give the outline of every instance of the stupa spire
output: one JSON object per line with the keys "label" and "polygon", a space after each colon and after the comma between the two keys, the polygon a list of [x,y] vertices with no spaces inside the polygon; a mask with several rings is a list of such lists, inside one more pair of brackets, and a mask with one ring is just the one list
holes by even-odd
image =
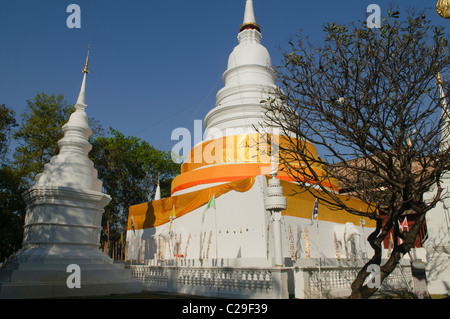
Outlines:
{"label": "stupa spire", "polygon": [[161,198],[160,180],[160,175],[158,172],[158,177],[157,188],[156,188],[154,200],[157,201],[155,200],[160,200]]}
{"label": "stupa spire", "polygon": [[253,0],[246,0],[246,4],[243,23],[241,26],[239,31],[241,32],[244,30],[248,29],[252,29],[256,30],[260,32],[260,27],[256,22],[254,11],[253,2]]}
{"label": "stupa spire", "polygon": [[59,154],[53,157],[50,162],[45,165],[43,173],[37,175],[35,183],[35,187],[42,187],[50,185],[65,186],[79,189],[96,191],[101,192],[101,181],[97,179],[97,172],[94,168],[92,161],[88,158],[88,154],[93,147],[89,142],[89,138],[92,133],[89,123],[88,117],[85,111],[86,106],[85,95],[87,68],[87,58],[80,92],[75,107],[75,111],[71,114],[67,123],[62,127],[63,137],[57,142],[60,149]]}
{"label": "stupa spire", "polygon": [[84,74],[80,91],[75,108],[79,109],[77,108],[85,109],[87,105],[86,104],[85,95],[86,79],[86,75],[89,73],[88,68],[88,63],[90,47],[90,45],[89,43],[87,54],[85,66],[82,72],[84,73]]}
{"label": "stupa spire", "polygon": [[89,73],[88,68],[89,50],[90,52],[90,45],[89,43],[88,48],[86,60],[85,67],[82,72],[85,73]]}

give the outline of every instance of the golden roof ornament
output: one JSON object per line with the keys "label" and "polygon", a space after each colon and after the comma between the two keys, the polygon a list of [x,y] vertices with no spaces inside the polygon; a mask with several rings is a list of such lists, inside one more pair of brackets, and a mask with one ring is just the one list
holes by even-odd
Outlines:
{"label": "golden roof ornament", "polygon": [[440,72],[438,72],[437,79],[437,83],[435,84],[439,84],[442,85],[443,83]]}
{"label": "golden roof ornament", "polygon": [[438,0],[437,4],[436,5],[436,10],[438,14],[442,17],[446,19],[450,19],[450,0]]}
{"label": "golden roof ornament", "polygon": [[86,60],[85,67],[82,72],[85,73],[89,73],[88,68],[88,61],[90,48],[90,44],[89,43],[88,48]]}

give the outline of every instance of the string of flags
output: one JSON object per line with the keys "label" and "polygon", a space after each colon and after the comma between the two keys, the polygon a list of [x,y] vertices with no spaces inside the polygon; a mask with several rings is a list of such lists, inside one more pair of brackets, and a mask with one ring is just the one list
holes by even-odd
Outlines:
{"label": "string of flags", "polygon": [[[215,209],[216,208],[215,199],[215,194],[213,194],[206,206],[202,216],[202,223],[204,222],[205,214],[208,209],[213,208]],[[170,216],[169,219],[170,220],[169,229],[170,231],[172,228],[173,222],[176,218],[176,214],[175,205],[173,205],[172,211]],[[131,228],[134,234],[135,234],[135,227],[133,215],[131,215]],[[107,232],[109,236],[109,228],[107,223]]]}

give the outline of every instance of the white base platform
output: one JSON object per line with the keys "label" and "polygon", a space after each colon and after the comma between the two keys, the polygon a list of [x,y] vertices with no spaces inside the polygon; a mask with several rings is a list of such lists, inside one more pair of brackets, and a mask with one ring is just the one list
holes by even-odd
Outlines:
{"label": "white base platform", "polygon": [[[16,255],[5,263],[0,271],[0,299],[51,298],[98,296],[116,294],[140,293],[142,289],[140,281],[131,279],[131,270],[125,269],[124,264],[114,262],[105,254],[96,248],[86,249],[84,256],[75,256],[68,257],[62,256],[42,257],[32,258],[32,249],[19,251]],[[69,288],[67,284],[68,278],[74,273],[66,268],[72,264],[78,265],[80,270],[80,287]]]}

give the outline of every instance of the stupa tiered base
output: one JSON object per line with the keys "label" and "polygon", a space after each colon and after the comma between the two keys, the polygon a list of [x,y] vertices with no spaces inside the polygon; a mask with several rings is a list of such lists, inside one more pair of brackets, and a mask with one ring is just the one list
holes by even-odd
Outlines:
{"label": "stupa tiered base", "polygon": [[[130,270],[125,268],[123,264],[117,264],[99,249],[100,223],[104,205],[110,201],[109,195],[93,191],[82,191],[65,187],[47,187],[45,188],[32,188],[24,196],[28,205],[23,248],[10,257],[0,270],[0,298],[45,298],[85,296],[99,296],[103,295],[137,293],[141,291],[141,285],[138,281],[132,280]],[[72,264],[79,268],[79,287],[73,287],[71,275],[76,275],[70,267]]]}

